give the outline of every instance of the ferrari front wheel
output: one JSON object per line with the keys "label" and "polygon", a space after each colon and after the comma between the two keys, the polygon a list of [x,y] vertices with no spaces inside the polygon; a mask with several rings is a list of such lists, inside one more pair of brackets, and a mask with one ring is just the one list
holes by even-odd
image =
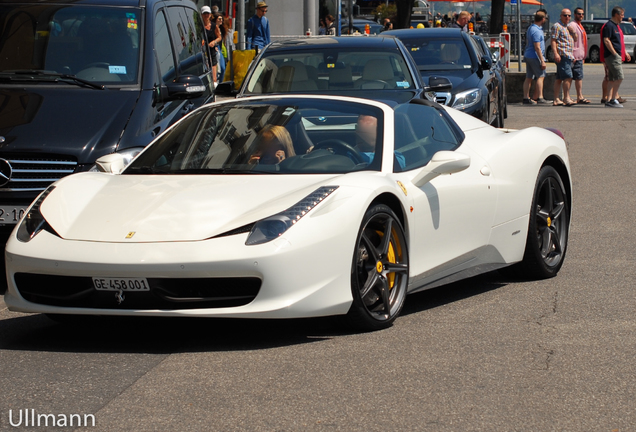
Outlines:
{"label": "ferrari front wheel", "polygon": [[401,311],[404,304],[409,276],[408,250],[403,229],[396,215],[388,206],[380,204],[372,207],[365,213],[357,238],[354,251],[351,275],[351,285],[353,302],[347,316],[349,323],[358,329],[367,330],[377,330],[390,327]]}
{"label": "ferrari front wheel", "polygon": [[569,231],[570,211],[567,193],[560,175],[552,166],[545,166],[540,170],[536,185],[531,208],[526,247],[523,260],[520,264],[521,269],[525,276],[538,279],[542,279],[556,276],[563,263],[567,247]]}

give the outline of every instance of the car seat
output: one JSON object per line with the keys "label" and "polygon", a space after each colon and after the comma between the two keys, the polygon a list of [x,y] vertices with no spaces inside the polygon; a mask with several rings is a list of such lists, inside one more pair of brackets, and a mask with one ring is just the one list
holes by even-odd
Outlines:
{"label": "car seat", "polygon": [[364,67],[361,78],[355,82],[355,87],[359,89],[378,89],[395,88],[394,75],[392,67],[388,59],[384,58],[376,58],[368,61]]}
{"label": "car seat", "polygon": [[318,89],[316,82],[309,79],[305,66],[302,62],[296,61],[282,63],[278,69],[274,85],[274,92],[301,91],[317,91]]}

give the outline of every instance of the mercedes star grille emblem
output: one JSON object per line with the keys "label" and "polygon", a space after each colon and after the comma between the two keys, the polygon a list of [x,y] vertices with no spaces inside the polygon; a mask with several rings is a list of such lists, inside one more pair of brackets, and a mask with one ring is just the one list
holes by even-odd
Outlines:
{"label": "mercedes star grille emblem", "polygon": [[11,180],[12,172],[12,167],[8,160],[2,159],[0,159],[0,187],[5,186]]}

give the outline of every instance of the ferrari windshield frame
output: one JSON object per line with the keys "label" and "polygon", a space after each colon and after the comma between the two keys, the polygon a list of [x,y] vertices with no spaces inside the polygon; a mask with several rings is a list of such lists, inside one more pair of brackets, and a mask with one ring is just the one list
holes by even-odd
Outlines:
{"label": "ferrari windshield frame", "polygon": [[159,175],[164,174],[175,175],[200,174],[219,175],[252,174],[339,174],[364,170],[381,171],[382,161],[384,125],[384,113],[381,108],[368,104],[324,98],[300,98],[270,98],[251,100],[239,100],[228,103],[203,107],[186,117],[135,158],[122,174],[127,175],[146,174]]}

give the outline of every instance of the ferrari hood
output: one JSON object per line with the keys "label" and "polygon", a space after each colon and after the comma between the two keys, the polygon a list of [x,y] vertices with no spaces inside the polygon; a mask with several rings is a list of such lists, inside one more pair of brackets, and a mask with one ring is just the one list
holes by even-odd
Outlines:
{"label": "ferrari hood", "polygon": [[322,185],[328,184],[334,175],[291,176],[263,175],[160,175],[154,176],[138,175],[111,175],[98,173],[82,173],[62,179],[41,205],[41,212],[51,227],[64,239],[107,242],[144,242],[193,241],[206,239],[270,216],[288,208]]}

